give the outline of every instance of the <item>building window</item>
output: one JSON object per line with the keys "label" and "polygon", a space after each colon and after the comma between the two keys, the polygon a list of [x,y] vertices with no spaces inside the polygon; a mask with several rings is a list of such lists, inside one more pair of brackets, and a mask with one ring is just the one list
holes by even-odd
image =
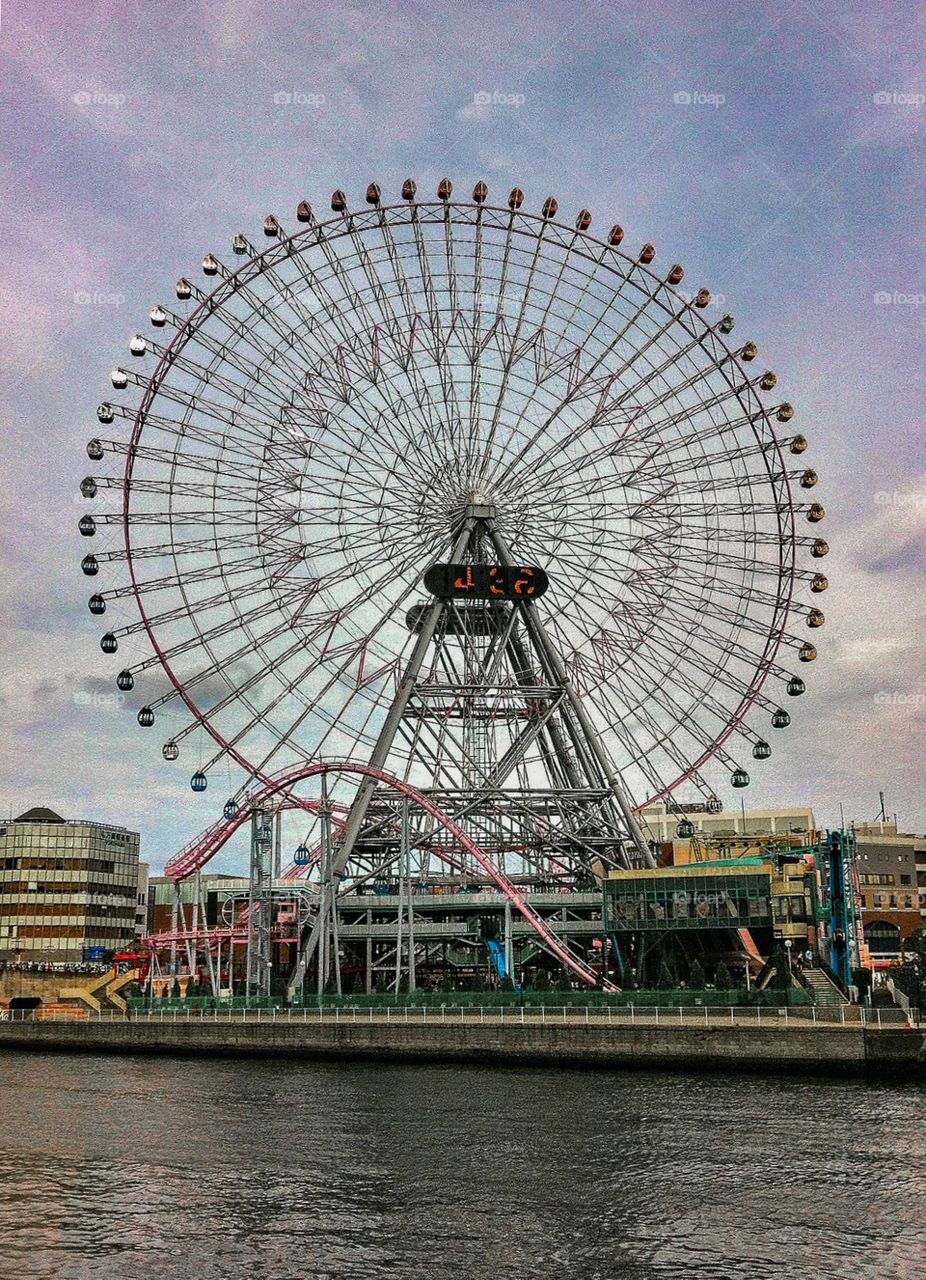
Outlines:
{"label": "building window", "polygon": [[911,885],[911,876],[908,874],[901,874],[900,879],[901,885]]}
{"label": "building window", "polygon": [[900,952],[900,931],[898,926],[886,921],[875,921],[864,926],[864,933],[865,941],[873,955],[893,954]]}

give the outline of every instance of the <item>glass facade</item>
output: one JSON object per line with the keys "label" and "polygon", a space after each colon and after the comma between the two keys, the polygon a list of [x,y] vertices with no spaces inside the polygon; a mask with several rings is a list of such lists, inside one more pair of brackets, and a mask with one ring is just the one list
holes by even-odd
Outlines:
{"label": "glass facade", "polygon": [[134,940],[139,874],[139,834],[99,823],[63,821],[49,811],[34,811],[43,817],[24,816],[0,826],[0,960],[14,963],[80,961],[125,948]]}
{"label": "glass facade", "polygon": [[610,930],[650,931],[761,927],[771,925],[771,876],[767,865],[732,869],[692,867],[645,871],[612,872],[604,884],[605,926]]}

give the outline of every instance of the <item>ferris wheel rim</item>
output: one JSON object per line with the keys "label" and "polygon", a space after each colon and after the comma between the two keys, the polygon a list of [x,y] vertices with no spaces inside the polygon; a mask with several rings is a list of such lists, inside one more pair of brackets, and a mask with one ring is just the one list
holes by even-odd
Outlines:
{"label": "ferris wheel rim", "polygon": [[[441,220],[452,221],[454,211],[488,211],[510,221],[518,234],[534,242],[542,241],[542,228],[551,227],[568,238],[570,243],[557,246],[572,255],[580,243],[594,246],[600,256],[583,255],[595,266],[617,274],[616,262],[642,274],[653,287],[648,299],[669,312],[655,294],[665,289],[698,324],[697,343],[701,346],[708,335],[734,361],[735,353],[722,334],[699,315],[693,301],[623,249],[555,219],[522,210],[507,210],[502,206],[456,200],[436,201],[411,201],[346,212],[280,238],[232,272],[223,275],[212,291],[199,299],[197,306],[173,335],[146,384],[134,420],[123,475],[123,540],[132,589],[144,628],[156,656],[178,696],[198,724],[205,729],[220,751],[256,777],[268,777],[236,747],[234,738],[217,730],[208,711],[200,708],[164,653],[145,603],[132,546],[130,505],[137,448],[148,411],[158,395],[164,376],[180,351],[195,337],[200,323],[220,309],[227,297],[234,293],[239,277],[248,271],[250,280],[262,275],[275,254],[280,262],[299,252],[298,241],[309,247],[355,235],[354,223],[364,218],[372,231],[391,213],[408,213],[409,225],[418,211],[440,212]],[[781,443],[773,429],[769,431],[764,458],[772,481],[770,454],[777,459],[788,500],[776,510],[779,527],[786,523],[789,537],[780,544],[788,553],[779,557],[779,579],[787,578],[787,590],[778,592],[779,623],[767,631],[765,646],[746,693],[740,699],[725,728],[687,770],[635,808],[640,809],[671,793],[712,758],[741,726],[768,679],[785,638],[795,590],[797,538],[792,491]],[[761,406],[757,417],[770,424],[771,411]],[[749,421],[750,430],[759,442],[755,421]]]}

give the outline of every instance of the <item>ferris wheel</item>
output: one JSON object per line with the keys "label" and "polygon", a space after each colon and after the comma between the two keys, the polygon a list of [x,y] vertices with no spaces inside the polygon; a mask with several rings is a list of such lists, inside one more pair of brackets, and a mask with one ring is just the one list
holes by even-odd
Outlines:
{"label": "ferris wheel", "polygon": [[[132,336],[86,451],[101,471],[80,486],[92,506],[78,525],[88,544],[81,568],[95,582],[89,612],[104,619],[101,647],[142,728],[161,735],[163,757],[188,771],[194,792],[216,783],[220,797],[306,769],[319,759],[371,760],[428,794],[447,784],[450,757],[467,760],[455,791],[501,775],[527,788],[556,743],[551,719],[498,736],[515,718],[503,675],[489,682],[486,634],[503,624],[472,609],[453,626],[428,619],[437,574],[459,561],[475,594],[491,603],[487,574],[501,571],[512,603],[505,640],[514,669],[527,663],[515,639],[516,575],[527,568],[547,589],[526,602],[542,629],[536,703],[561,681],[622,800],[626,821],[659,798],[719,811],[724,787],[745,787],[805,686],[800,671],[817,656],[810,636],[825,620],[814,599],[828,584],[814,563],[829,550],[816,527],[826,513],[809,495],[818,478],[800,459],[808,445],[752,341],[740,341],[705,289],[687,290],[681,265],[658,267],[651,243],[629,249],[617,224],[597,235],[587,209],[564,221],[552,196],[531,212],[517,187],[496,205],[482,182],[461,202],[446,179],[429,200],[407,179],[394,205],[372,183],[356,208],[337,190],[323,218],[302,201],[291,227],[268,215],[261,244],[235,234],[228,263],[207,253],[200,281],[178,279],[174,299],[151,308],[151,333]],[[384,726],[424,635],[433,645],[415,669],[422,689],[443,681],[442,726],[425,741],[428,712],[383,743]],[[454,729],[479,687],[483,697],[482,729]],[[562,773],[577,751],[565,744]]]}

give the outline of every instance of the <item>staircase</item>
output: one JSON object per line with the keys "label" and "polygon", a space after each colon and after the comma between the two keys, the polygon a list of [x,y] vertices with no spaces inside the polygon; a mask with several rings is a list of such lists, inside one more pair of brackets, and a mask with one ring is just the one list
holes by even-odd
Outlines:
{"label": "staircase", "polygon": [[114,1010],[123,1014],[127,1013],[127,1005],[120,993],[126,986],[138,980],[138,969],[132,969],[116,977],[109,971],[95,977],[87,984],[63,989],[59,992],[59,1001],[76,1001],[92,1012],[100,1013],[105,1009]]}
{"label": "staircase", "polygon": [[804,980],[807,986],[813,994],[814,1004],[819,1007],[827,1007],[831,1008],[845,1006],[848,1002],[842,992],[821,968],[806,968],[803,973]]}

